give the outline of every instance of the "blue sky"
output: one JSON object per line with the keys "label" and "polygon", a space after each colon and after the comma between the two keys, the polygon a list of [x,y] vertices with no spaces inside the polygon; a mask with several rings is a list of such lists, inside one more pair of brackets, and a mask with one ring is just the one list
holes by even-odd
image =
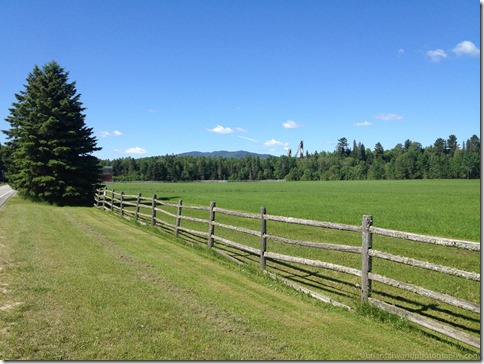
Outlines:
{"label": "blue sky", "polygon": [[[35,66],[55,60],[70,73],[70,81],[75,81],[86,111],[86,124],[93,129],[102,150],[95,155],[104,159],[175,154],[190,151],[240,150],[281,155],[289,148],[296,152],[300,139],[309,152],[334,150],[339,138],[346,137],[351,145],[354,139],[372,150],[378,141],[388,150],[408,139],[430,146],[438,138],[456,134],[459,143],[480,132],[480,3],[476,0],[236,0],[34,0],[1,0],[0,5],[0,84],[0,130],[8,129],[7,116],[15,94],[22,90],[27,76]],[[0,143],[5,143],[5,136],[0,134]]]}

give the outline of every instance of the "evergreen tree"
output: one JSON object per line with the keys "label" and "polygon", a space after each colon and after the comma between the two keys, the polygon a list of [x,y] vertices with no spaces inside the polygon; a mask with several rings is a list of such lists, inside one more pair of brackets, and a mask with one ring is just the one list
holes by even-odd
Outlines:
{"label": "evergreen tree", "polygon": [[68,83],[68,74],[55,60],[40,68],[36,65],[28,77],[24,90],[15,95],[17,101],[12,104],[9,116],[5,119],[11,126],[9,130],[4,131],[8,140],[3,148],[6,155],[7,176],[11,186],[21,194],[29,198],[54,204],[65,205],[90,204],[100,181],[98,159],[90,154],[101,149],[96,146],[96,138],[92,136],[92,129],[86,126],[84,120],[83,107],[75,87],[75,82]]}
{"label": "evergreen tree", "polygon": [[344,137],[339,139],[338,138],[338,143],[336,149],[337,154],[341,157],[345,157],[345,156],[349,155],[350,151],[348,148],[348,143],[346,138]]}
{"label": "evergreen tree", "polygon": [[380,159],[383,160],[384,154],[384,149],[380,142],[378,142],[375,146],[374,150],[374,154],[376,159]]}
{"label": "evergreen tree", "polygon": [[458,144],[456,135],[451,134],[447,140],[447,144],[448,152],[453,156],[455,155],[457,150],[458,150]]}

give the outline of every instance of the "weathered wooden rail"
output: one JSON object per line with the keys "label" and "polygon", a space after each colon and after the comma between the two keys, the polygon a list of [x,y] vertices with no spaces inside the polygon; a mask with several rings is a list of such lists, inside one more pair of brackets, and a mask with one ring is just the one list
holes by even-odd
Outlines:
{"label": "weathered wooden rail", "polygon": [[[376,258],[433,271],[443,274],[480,282],[480,273],[467,271],[388,253],[372,249],[373,235],[378,235],[453,248],[480,252],[480,243],[453,239],[429,236],[374,227],[372,216],[363,216],[362,225],[358,226],[271,215],[267,214],[266,209],[262,207],[260,213],[246,213],[220,208],[213,201],[208,207],[184,205],[180,199],[177,204],[160,201],[155,194],[149,198],[138,195],[134,196],[103,189],[97,191],[95,206],[114,212],[127,218],[133,218],[143,224],[149,224],[169,229],[178,237],[181,231],[206,239],[208,247],[228,256],[214,246],[216,242],[259,257],[261,270],[265,270],[267,260],[293,263],[316,267],[361,277],[360,298],[363,303],[368,303],[405,318],[413,322],[473,346],[480,348],[480,338],[471,335],[391,304],[372,298],[372,282],[377,282],[441,302],[480,315],[480,305],[442,293],[380,275],[372,272],[373,258]],[[295,240],[266,233],[268,221],[361,233],[361,246],[356,246]],[[361,270],[337,264],[267,251],[267,240],[291,245],[295,245],[361,255]],[[215,227],[250,235],[260,238],[260,246],[256,248],[215,234]],[[349,306],[317,293],[286,279],[277,277],[273,273],[267,272],[290,286],[325,302],[350,310]],[[215,219],[218,214],[233,217],[260,221],[260,229],[256,230],[220,222]],[[207,213],[206,218],[194,217],[183,214],[183,210],[197,210]],[[186,227],[182,225],[183,220],[205,225],[206,231]],[[168,217],[173,219],[173,223],[167,222]],[[160,219],[161,213],[166,219]],[[169,212],[170,207],[175,212]]]}

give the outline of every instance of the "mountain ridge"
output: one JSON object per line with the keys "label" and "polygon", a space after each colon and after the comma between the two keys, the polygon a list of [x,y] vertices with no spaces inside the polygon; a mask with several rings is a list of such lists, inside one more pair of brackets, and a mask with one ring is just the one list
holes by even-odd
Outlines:
{"label": "mountain ridge", "polygon": [[269,154],[260,154],[241,150],[237,151],[231,151],[219,150],[221,151],[206,152],[194,151],[177,154],[179,156],[205,157],[214,158],[220,157],[227,158],[234,158],[238,159],[243,158],[247,156],[258,157],[263,159],[273,156]]}

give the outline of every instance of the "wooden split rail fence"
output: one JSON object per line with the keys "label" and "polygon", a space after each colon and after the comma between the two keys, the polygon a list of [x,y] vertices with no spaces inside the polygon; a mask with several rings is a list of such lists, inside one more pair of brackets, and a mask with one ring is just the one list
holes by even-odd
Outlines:
{"label": "wooden split rail fence", "polygon": [[[267,260],[299,264],[316,267],[361,277],[360,296],[362,302],[371,304],[381,309],[403,317],[410,321],[473,346],[480,348],[480,339],[472,335],[410,311],[371,297],[372,289],[372,282],[378,282],[423,296],[480,315],[480,305],[442,293],[373,273],[372,268],[374,257],[479,282],[480,274],[388,253],[372,249],[373,235],[378,235],[473,251],[480,251],[480,243],[475,242],[416,234],[375,227],[371,216],[363,216],[361,226],[357,226],[273,215],[268,215],[264,206],[259,213],[247,213],[215,207],[217,203],[213,202],[208,206],[183,205],[181,200],[176,204],[157,199],[157,195],[147,198],[139,194],[135,196],[100,188],[96,193],[95,206],[121,215],[129,219],[133,218],[141,223],[170,229],[176,237],[181,231],[205,238],[208,246],[226,256],[222,251],[215,248],[215,243],[226,245],[258,257],[260,268],[265,271]],[[361,233],[362,246],[356,246],[295,240],[267,234],[267,221],[278,222]],[[361,255],[361,270],[332,263],[288,255],[267,251],[267,240],[288,244],[331,250]],[[260,247],[256,248],[215,235],[215,226],[255,236],[260,239]],[[225,224],[215,220],[216,214],[260,221],[260,229],[256,230]],[[351,307],[315,292],[295,283],[269,272],[269,275],[322,301],[350,310]],[[207,229],[203,231],[182,227],[182,220],[206,224]],[[182,215],[185,209],[205,211],[208,219]],[[160,218],[160,214],[172,218],[174,223],[170,223]],[[174,209],[177,213],[167,212],[167,207]]]}

